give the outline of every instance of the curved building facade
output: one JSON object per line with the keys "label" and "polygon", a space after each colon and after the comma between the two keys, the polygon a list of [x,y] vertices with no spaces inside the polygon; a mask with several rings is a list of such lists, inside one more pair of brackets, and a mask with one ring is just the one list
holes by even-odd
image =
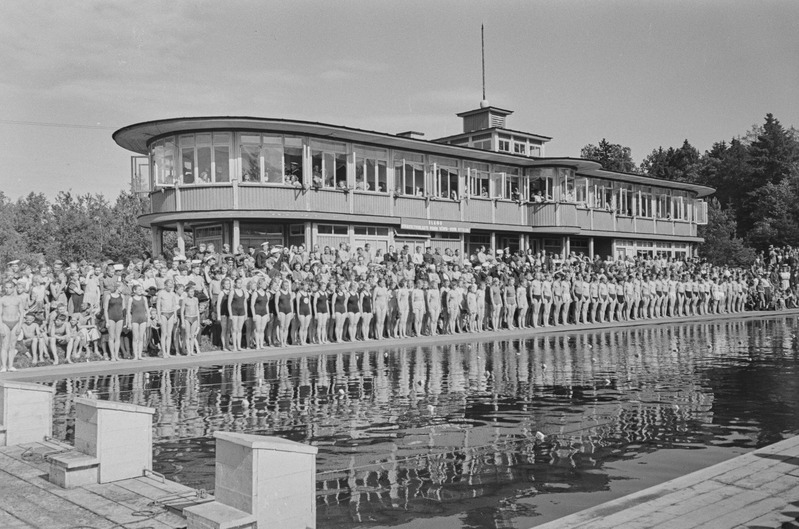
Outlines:
{"label": "curved building facade", "polygon": [[574,158],[546,158],[543,153],[549,137],[509,129],[504,126],[509,111],[486,105],[463,114],[463,133],[432,141],[417,138],[418,133],[389,134],[305,121],[248,117],[203,117],[166,119],[129,125],[112,136],[121,147],[147,157],[145,177],[134,184],[149,193],[151,209],[139,222],[152,230],[153,252],[161,253],[163,230],[176,230],[181,239],[191,233],[195,242],[258,247],[261,242],[339,247],[342,242],[355,247],[369,243],[373,249],[411,245],[474,252],[480,247],[543,250],[550,252],[621,257],[641,253],[691,256],[698,241],[697,226],[707,221],[705,197],[714,191],[706,187],[602,170],[597,162]]}

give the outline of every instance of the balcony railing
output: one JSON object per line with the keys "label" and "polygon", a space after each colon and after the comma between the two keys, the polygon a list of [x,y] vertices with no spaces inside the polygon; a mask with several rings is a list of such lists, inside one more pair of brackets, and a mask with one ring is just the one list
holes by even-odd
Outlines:
{"label": "balcony railing", "polygon": [[593,209],[570,202],[521,203],[515,201],[488,199],[473,197],[459,201],[438,198],[372,193],[355,190],[321,189],[241,183],[200,185],[160,188],[150,193],[151,211],[156,214],[183,211],[241,210],[308,211],[327,213],[340,213],[442,220],[467,223],[512,225],[575,229],[585,233],[598,232],[684,236],[697,236],[697,223],[686,221],[624,216],[605,209]]}

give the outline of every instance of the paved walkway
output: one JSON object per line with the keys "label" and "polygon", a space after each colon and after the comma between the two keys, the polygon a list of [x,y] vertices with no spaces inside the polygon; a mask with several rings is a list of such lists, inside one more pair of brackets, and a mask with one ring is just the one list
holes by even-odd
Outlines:
{"label": "paved walkway", "polygon": [[[198,501],[195,490],[156,476],[135,478],[111,483],[64,489],[48,481],[49,465],[45,456],[73,447],[56,442],[45,442],[0,448],[0,527],[4,529],[117,529],[121,527],[128,529],[173,529],[186,527],[186,520],[180,513],[184,505]],[[209,497],[202,501],[211,501]]]}
{"label": "paved walkway", "polygon": [[699,471],[536,527],[536,529],[644,529],[745,528],[750,529],[792,527],[799,527],[799,435]]}
{"label": "paved walkway", "polygon": [[401,339],[386,339],[378,341],[333,343],[324,345],[293,346],[234,352],[211,351],[192,357],[181,356],[168,358],[152,357],[140,361],[124,360],[117,362],[101,361],[38,367],[0,374],[0,380],[43,381],[75,376],[87,376],[103,374],[119,374],[166,369],[239,363],[261,362],[276,359],[325,354],[371,351],[421,345],[426,346],[459,342],[477,343],[502,339],[521,339],[536,336],[547,336],[605,330],[609,329],[720,321],[734,319],[762,319],[786,316],[799,317],[799,308],[782,311],[752,311],[741,313],[717,315],[691,316],[651,320],[651,319],[576,325],[572,324],[555,327],[493,331],[478,333],[430,336]]}

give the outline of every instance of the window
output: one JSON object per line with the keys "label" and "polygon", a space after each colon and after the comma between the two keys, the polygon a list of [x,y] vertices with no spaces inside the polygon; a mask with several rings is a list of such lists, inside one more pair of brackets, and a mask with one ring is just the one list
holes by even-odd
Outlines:
{"label": "window", "polygon": [[617,196],[616,202],[619,215],[632,216],[633,212],[633,186],[630,184],[617,184],[616,190]]}
{"label": "window", "polygon": [[687,214],[686,199],[683,192],[677,191],[672,192],[672,218],[676,220],[687,220]]}
{"label": "window", "polygon": [[317,231],[319,234],[338,235],[344,236],[348,235],[348,226],[344,225],[337,225],[321,224],[317,224]]}
{"label": "window", "polygon": [[383,227],[361,226],[354,226],[354,234],[357,235],[382,236],[388,236],[388,228]]}
{"label": "window", "polygon": [[312,170],[312,184],[316,187],[331,188],[340,188],[342,189],[347,187],[347,153],[346,144],[342,143],[315,140],[311,140]]}
{"label": "window", "polygon": [[493,186],[493,197],[511,200],[518,200],[521,196],[519,193],[520,189],[519,185],[520,181],[520,169],[516,167],[501,165],[494,165],[491,177]]}
{"label": "window", "polygon": [[541,155],[541,146],[539,145],[531,144],[529,147],[529,156],[534,157],[542,156]]}
{"label": "window", "polygon": [[656,216],[661,219],[671,219],[671,211],[670,213],[671,204],[670,197],[667,191],[661,190],[657,193],[656,208]]}
{"label": "window", "polygon": [[186,185],[212,183],[225,183],[230,181],[230,146],[232,135],[228,133],[206,133],[193,135],[183,135],[179,137],[181,164],[181,182]]}
{"label": "window", "polygon": [[558,176],[560,183],[560,202],[575,202],[575,173],[573,169],[563,168],[558,168]]}
{"label": "window", "polygon": [[652,217],[652,187],[642,187],[639,191],[639,196],[637,204],[637,215],[641,217],[650,218]]}
{"label": "window", "polygon": [[157,141],[150,146],[150,152],[152,167],[151,173],[154,179],[154,186],[165,185],[175,185],[175,179],[174,165],[175,155],[175,139],[172,137]]}
{"label": "window", "polygon": [[[241,182],[260,182],[272,184],[300,184],[303,180],[303,138],[262,135],[242,134],[240,152],[242,161],[241,174]],[[216,169],[217,181],[229,181],[229,173],[220,172],[218,163]],[[217,134],[214,134],[214,158],[225,154],[216,146]]]}
{"label": "window", "polygon": [[588,193],[589,180],[586,178],[576,178],[575,180],[574,195],[575,199],[578,204],[582,206],[586,206],[589,202],[589,191]]}
{"label": "window", "polygon": [[395,152],[394,159],[395,183],[397,192],[409,196],[418,196],[423,197],[425,193],[424,155],[407,152]]}
{"label": "window", "polygon": [[356,189],[360,190],[378,192],[384,193],[388,192],[387,173],[387,161],[388,157],[386,149],[379,149],[357,146],[355,146],[356,180],[355,185]]}
{"label": "window", "polygon": [[525,143],[522,143],[514,142],[514,153],[517,154],[526,155],[527,151],[527,147]]}
{"label": "window", "polygon": [[555,176],[556,176],[556,168],[534,168],[527,170],[526,176],[528,189],[528,194],[529,200],[536,202],[540,202],[553,200]]}
{"label": "window", "polygon": [[504,139],[500,138],[498,141],[498,150],[501,152],[509,152],[511,151],[510,144],[510,140],[508,139]]}
{"label": "window", "polygon": [[284,244],[284,235],[283,226],[279,224],[251,223],[246,223],[242,222],[240,226],[240,244],[246,248],[250,246],[258,248],[262,242],[268,242],[273,245],[280,245]]}
{"label": "window", "polygon": [[489,165],[484,163],[472,162],[466,162],[464,164],[468,174],[469,184],[469,192],[470,196],[489,198]]}
{"label": "window", "polygon": [[447,199],[458,200],[460,195],[458,160],[450,158],[435,156],[431,156],[429,160],[433,177],[434,193],[441,198]]}
{"label": "window", "polygon": [[707,208],[707,203],[703,200],[696,200],[694,204],[695,204],[695,223],[704,225],[708,223]]}
{"label": "window", "polygon": [[605,209],[610,210],[615,209],[616,206],[612,183],[610,182],[599,180],[594,180],[594,207],[600,209]]}
{"label": "window", "polygon": [[473,143],[473,147],[477,149],[489,151],[492,150],[492,144],[491,140],[484,140],[482,141],[476,141]]}

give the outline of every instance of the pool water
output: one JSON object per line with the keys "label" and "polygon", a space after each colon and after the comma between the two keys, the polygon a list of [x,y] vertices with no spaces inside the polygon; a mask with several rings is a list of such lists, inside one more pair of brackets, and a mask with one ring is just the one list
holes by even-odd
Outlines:
{"label": "pool water", "polygon": [[529,527],[682,475],[799,433],[799,361],[796,317],[776,316],[766,320],[744,319],[687,324],[668,324],[502,340],[468,336],[468,343],[370,350],[242,364],[57,380],[55,436],[70,441],[74,397],[92,389],[99,397],[154,407],[154,468],[169,478],[197,488],[213,490],[215,430],[274,435],[317,446],[317,510],[319,527],[459,527],[482,528]]}

